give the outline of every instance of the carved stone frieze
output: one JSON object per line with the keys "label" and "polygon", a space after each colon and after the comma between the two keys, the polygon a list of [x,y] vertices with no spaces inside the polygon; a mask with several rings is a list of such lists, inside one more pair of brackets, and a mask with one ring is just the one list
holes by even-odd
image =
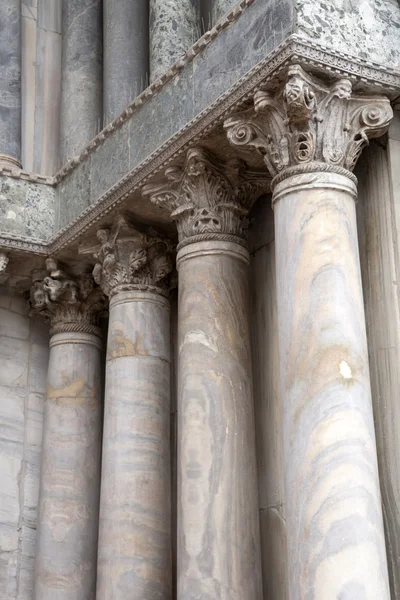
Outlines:
{"label": "carved stone frieze", "polygon": [[110,297],[118,292],[133,289],[154,291],[167,296],[170,287],[171,276],[174,266],[174,246],[169,239],[160,237],[156,232],[150,231],[146,233],[142,233],[128,223],[124,218],[120,217],[112,229],[100,229],[97,234],[100,245],[94,255],[97,261],[93,271],[93,276],[95,280],[102,288],[105,294]]}
{"label": "carved stone frieze", "polygon": [[147,184],[142,189],[143,195],[150,197],[153,203],[169,211],[177,224],[180,246],[190,242],[213,239],[223,239],[232,238],[238,241],[246,239],[248,223],[247,214],[254,200],[269,189],[270,178],[263,172],[246,170],[246,164],[241,160],[222,161],[208,151],[201,148],[195,148],[188,150],[184,167],[169,167],[164,171],[165,178],[161,183]]}
{"label": "carved stone frieze", "polygon": [[98,325],[99,317],[106,306],[106,299],[100,288],[96,286],[92,275],[84,274],[74,278],[62,270],[54,259],[48,258],[46,262],[47,276],[43,278],[41,273],[37,276],[33,275],[33,283],[30,294],[30,302],[33,313],[42,315],[51,320],[51,334],[70,332],[77,332],[90,333],[100,336],[101,331]]}
{"label": "carved stone frieze", "polygon": [[353,169],[363,149],[367,145],[370,138],[379,137],[386,131],[393,115],[389,100],[385,97],[379,96],[366,97],[353,95],[351,79],[343,78],[328,85],[308,74],[298,64],[289,67],[285,84],[276,94],[266,91],[260,90],[255,93],[253,107],[227,119],[224,124],[228,138],[233,145],[255,149],[263,155],[265,163],[270,173],[275,177],[290,168],[304,165],[307,171],[310,164],[319,163],[335,168]]}

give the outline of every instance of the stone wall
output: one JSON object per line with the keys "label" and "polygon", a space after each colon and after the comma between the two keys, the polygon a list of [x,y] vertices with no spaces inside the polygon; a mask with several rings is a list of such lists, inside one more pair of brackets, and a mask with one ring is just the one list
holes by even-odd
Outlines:
{"label": "stone wall", "polygon": [[36,532],[42,428],[43,402],[45,398],[48,357],[48,327],[40,317],[29,318],[26,300],[0,287],[0,471],[1,475],[0,496],[0,600],[32,600],[34,559]]}

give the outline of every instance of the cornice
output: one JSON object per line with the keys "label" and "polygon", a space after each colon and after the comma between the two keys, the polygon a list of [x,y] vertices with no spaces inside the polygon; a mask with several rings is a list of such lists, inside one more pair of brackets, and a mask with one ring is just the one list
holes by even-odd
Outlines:
{"label": "cornice", "polygon": [[[330,79],[349,77],[358,87],[394,98],[400,93],[400,73],[376,63],[364,61],[343,52],[339,52],[297,35],[293,34],[184,127],[174,135],[86,209],[77,218],[51,238],[47,244],[43,241],[3,234],[0,238],[0,248],[8,248],[41,255],[50,254],[55,255],[75,241],[104,217],[115,209],[159,172],[181,157],[191,147],[207,136],[231,114],[242,108],[253,96],[258,89],[268,87],[294,62],[300,65],[306,70]],[[224,28],[234,21],[254,0],[243,0],[210,31],[205,34],[167,73],[148,88],[118,117],[93,140],[80,156],[69,162],[52,180],[21,171],[7,169],[7,173],[0,173],[37,182],[55,184],[99,147],[109,135],[124,123],[144,102],[149,100],[209,43]]]}
{"label": "cornice", "polygon": [[24,236],[5,233],[0,233],[0,249],[14,251],[31,255],[42,256],[47,256],[49,249],[49,244],[42,240]]}
{"label": "cornice", "polygon": [[97,222],[121,204],[134,192],[138,190],[156,174],[177,159],[192,146],[197,143],[225,120],[227,116],[236,111],[249,101],[257,90],[266,86],[279,76],[293,61],[306,69],[333,78],[348,77],[362,88],[375,89],[376,93],[384,93],[394,97],[400,92],[400,73],[374,63],[370,63],[320,45],[294,34],[290,37],[240,79],[228,90],[184,127],[163,144],[89,207],[76,219],[49,241],[52,254],[59,252],[82,235]]}

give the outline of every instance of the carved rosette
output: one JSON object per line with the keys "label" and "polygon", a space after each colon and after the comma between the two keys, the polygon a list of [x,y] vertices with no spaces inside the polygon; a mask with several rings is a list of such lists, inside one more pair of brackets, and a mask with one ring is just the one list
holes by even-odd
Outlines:
{"label": "carved rosette", "polygon": [[254,96],[254,107],[227,119],[224,124],[228,138],[233,145],[253,148],[263,155],[264,161],[272,176],[284,175],[292,167],[296,167],[296,172],[316,170],[352,170],[365,146],[369,143],[369,139],[379,137],[385,133],[393,115],[389,100],[381,96],[356,96],[352,94],[352,82],[348,79],[339,79],[328,86],[306,72],[298,65],[289,66],[286,82],[278,92],[273,94],[268,91],[257,91]]}
{"label": "carved rosette", "polygon": [[127,223],[125,219],[121,217],[112,229],[102,229],[97,232],[98,239],[101,244],[94,255],[97,261],[93,271],[93,276],[95,280],[101,287],[106,295],[110,297],[121,291],[136,290],[152,291],[167,296],[171,285],[171,275],[174,265],[174,246],[169,239],[160,237],[156,232],[143,233]]}
{"label": "carved rosette", "polygon": [[177,224],[180,246],[198,241],[218,239],[242,243],[246,240],[248,226],[247,213],[254,200],[269,189],[270,177],[263,172],[247,170],[245,162],[237,160],[222,162],[210,152],[199,147],[189,150],[183,167],[171,167],[165,170],[163,182],[145,185],[142,190],[143,196],[149,196],[152,202],[168,211]]}
{"label": "carved rosette", "polygon": [[101,330],[98,324],[100,315],[106,306],[106,298],[100,289],[96,286],[92,276],[87,273],[74,278],[60,268],[54,259],[50,258],[46,261],[47,276],[43,279],[34,280],[30,294],[30,302],[33,313],[42,315],[51,320],[51,335],[70,332],[89,333],[101,337]]}

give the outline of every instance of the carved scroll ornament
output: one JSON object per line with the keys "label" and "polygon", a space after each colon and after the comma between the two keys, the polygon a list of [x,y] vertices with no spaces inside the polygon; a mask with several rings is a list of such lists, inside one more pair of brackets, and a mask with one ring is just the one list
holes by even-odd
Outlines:
{"label": "carved scroll ornament", "polygon": [[161,238],[154,232],[142,233],[128,224],[126,220],[121,217],[117,221],[112,229],[102,229],[98,231],[97,236],[100,243],[99,250],[95,253],[96,263],[93,272],[94,279],[101,287],[107,296],[111,296],[120,291],[135,289],[154,291],[166,295],[170,287],[170,275],[173,271],[174,263],[173,259],[174,247],[171,241],[166,238]]}
{"label": "carved scroll ornament", "polygon": [[100,336],[101,331],[98,325],[99,317],[106,305],[106,298],[100,289],[96,286],[92,276],[87,273],[74,278],[62,270],[54,259],[50,258],[46,262],[46,268],[49,274],[43,279],[34,280],[30,294],[30,302],[33,313],[40,314],[51,320],[51,334],[73,332],[91,333]]}
{"label": "carved scroll ornament", "polygon": [[153,203],[168,211],[177,224],[180,246],[192,242],[210,239],[222,239],[238,241],[246,239],[248,226],[247,215],[249,209],[256,198],[269,189],[270,177],[266,173],[248,170],[243,161],[235,160],[223,162],[210,152],[202,148],[194,148],[189,150],[183,167],[171,167],[165,170],[163,182],[143,186],[143,195],[150,197]]}
{"label": "carved scroll ornament", "polygon": [[383,135],[387,129],[393,114],[389,101],[386,97],[374,96],[369,97],[352,95],[352,82],[348,79],[339,79],[328,86],[308,74],[298,64],[289,67],[285,85],[278,93],[272,94],[268,91],[257,91],[254,96],[254,107],[227,119],[224,124],[228,138],[233,145],[253,148],[262,154],[271,175],[276,176],[290,167],[319,163],[352,171],[364,147],[369,143],[369,139]]}

